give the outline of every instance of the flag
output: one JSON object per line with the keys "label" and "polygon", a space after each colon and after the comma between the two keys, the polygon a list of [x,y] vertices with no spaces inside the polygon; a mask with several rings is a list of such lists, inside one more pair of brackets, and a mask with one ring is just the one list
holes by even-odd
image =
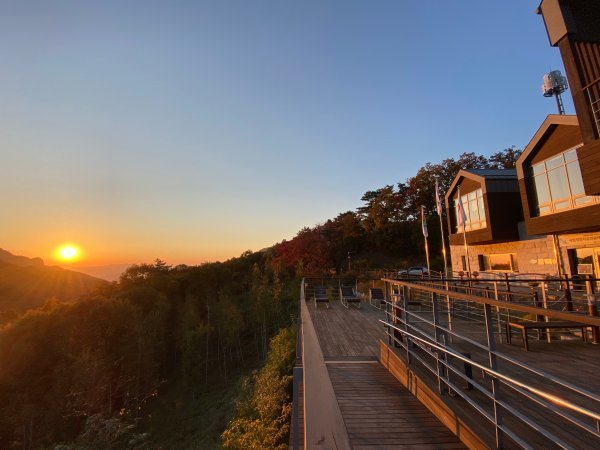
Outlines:
{"label": "flag", "polygon": [[428,233],[427,224],[425,219],[424,210],[424,206],[421,207],[422,223],[422,229],[423,235],[425,238],[426,240],[428,237]]}
{"label": "flag", "polygon": [[460,186],[458,189],[457,195],[458,195],[456,207],[457,215],[457,220],[458,224],[464,227],[466,225],[467,219],[466,213],[462,204],[462,202],[460,192]]}
{"label": "flag", "polygon": [[442,204],[439,193],[438,181],[436,178],[435,187],[436,207],[438,215],[441,216],[442,214]]}

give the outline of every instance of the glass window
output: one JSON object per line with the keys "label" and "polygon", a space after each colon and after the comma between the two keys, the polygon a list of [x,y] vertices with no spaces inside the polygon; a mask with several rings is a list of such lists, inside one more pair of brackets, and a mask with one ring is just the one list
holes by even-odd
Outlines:
{"label": "glass window", "polygon": [[532,176],[528,178],[527,183],[533,214],[540,216],[588,205],[599,203],[600,197],[586,197],[576,150],[579,146],[568,150],[545,161],[536,164],[531,167]]}
{"label": "glass window", "polygon": [[563,154],[561,154],[552,158],[551,158],[545,162],[546,166],[546,170],[550,170],[561,166],[564,165],[564,159]]}
{"label": "glass window", "polygon": [[551,199],[546,175],[542,174],[534,177],[534,182],[538,201],[539,205],[549,203]]}
{"label": "glass window", "polygon": [[578,161],[567,163],[566,168],[567,166],[568,179],[571,190],[571,195],[576,196],[581,194],[585,194],[581,173]]}
{"label": "glass window", "polygon": [[551,196],[553,200],[555,200],[569,197],[569,189],[568,180],[566,175],[566,171],[564,166],[548,171],[548,181],[550,189]]}
{"label": "glass window", "polygon": [[485,264],[487,270],[496,271],[509,271],[518,272],[518,267],[516,254],[512,253],[507,253],[505,254],[490,254],[485,257]]}
{"label": "glass window", "polygon": [[[484,228],[487,226],[485,215],[484,205],[482,193],[482,188],[461,196],[461,202],[465,212],[466,218],[465,231],[469,231]],[[459,200],[455,197],[455,204],[456,232],[462,232],[462,226],[459,218],[457,205]]]}
{"label": "glass window", "polygon": [[572,150],[567,151],[564,153],[564,157],[566,162],[578,161],[577,155],[577,151],[576,149],[572,149]]}

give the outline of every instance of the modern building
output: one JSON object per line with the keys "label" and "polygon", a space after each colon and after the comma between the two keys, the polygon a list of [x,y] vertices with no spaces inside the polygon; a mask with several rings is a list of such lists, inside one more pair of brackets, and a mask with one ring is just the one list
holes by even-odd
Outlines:
{"label": "modern building", "polygon": [[543,0],[537,11],[543,17],[549,40],[551,45],[559,48],[566,72],[579,124],[582,144],[577,150],[585,192],[589,195],[600,195],[600,189],[600,10],[597,0]]}
{"label": "modern building", "polygon": [[[533,236],[528,234],[525,228],[517,171],[513,169],[503,170],[461,170],[455,178],[446,195],[446,205],[448,213],[449,237],[452,270],[456,272],[541,273],[555,275],[558,271],[552,238],[547,236]],[[462,205],[465,213],[464,234],[457,207],[459,191]]]}
{"label": "modern building", "polygon": [[[576,116],[549,115],[538,129],[518,160],[516,170],[461,170],[452,184],[446,196],[453,270],[469,272],[491,271],[517,273],[537,273],[551,275],[600,275],[600,196],[586,195],[577,151],[584,145]],[[464,229],[459,220],[458,199],[459,190],[466,219]]]}
{"label": "modern building", "polygon": [[[516,170],[492,171],[461,170],[446,195],[452,264],[452,270],[466,272],[487,271],[557,275],[591,275],[600,278],[600,12],[597,0],[543,0],[537,11],[543,18],[551,45],[559,48],[567,74],[577,116],[549,115],[541,125],[517,162]],[[459,192],[464,215],[457,209]],[[464,228],[458,217],[465,217]]]}

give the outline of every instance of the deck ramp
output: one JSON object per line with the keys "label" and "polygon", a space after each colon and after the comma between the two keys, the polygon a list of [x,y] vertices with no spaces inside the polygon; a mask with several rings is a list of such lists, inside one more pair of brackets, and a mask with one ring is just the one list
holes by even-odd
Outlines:
{"label": "deck ramp", "polygon": [[383,313],[379,310],[364,304],[361,310],[346,308],[334,301],[329,309],[319,308],[309,305],[310,314],[327,369],[349,438],[352,449],[453,449],[466,448],[455,435],[451,432],[377,361],[379,353],[378,341],[386,337],[377,320]]}

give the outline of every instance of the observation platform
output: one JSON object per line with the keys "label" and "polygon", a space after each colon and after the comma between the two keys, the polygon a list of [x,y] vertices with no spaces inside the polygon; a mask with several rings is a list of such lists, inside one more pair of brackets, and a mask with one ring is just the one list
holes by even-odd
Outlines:
{"label": "observation platform", "polygon": [[[314,302],[305,302],[304,307],[310,318],[311,325],[303,318],[305,367],[304,380],[304,398],[313,396],[315,402],[304,402],[306,428],[311,429],[311,418],[319,417],[312,434],[315,438],[305,448],[370,449],[460,449],[468,448],[451,432],[378,361],[380,350],[380,341],[386,337],[383,327],[378,321],[383,317],[383,312],[363,302],[361,309],[343,307],[338,301],[333,301],[328,309],[324,307],[315,308]],[[307,351],[311,352],[318,365],[313,367],[318,373],[313,379],[307,371]],[[327,411],[330,406],[337,406],[337,411]],[[308,329],[314,327],[314,334]]]}
{"label": "observation platform", "polygon": [[[519,337],[515,336],[511,345],[505,342],[502,309],[496,309],[486,326],[485,309],[478,299],[455,298],[450,309],[433,305],[435,298],[427,287],[413,285],[410,300],[420,300],[409,307],[396,299],[380,310],[363,301],[360,309],[344,307],[338,300],[331,299],[329,308],[315,306],[313,301],[301,301],[302,337],[302,396],[294,401],[303,403],[296,425],[304,436],[291,440],[291,448],[308,448],[327,449],[494,448],[498,445],[503,448],[600,448],[600,435],[597,431],[600,384],[599,367],[600,345],[584,343],[575,335],[559,340],[530,338],[530,351],[526,352]],[[391,289],[410,285],[387,280],[386,292],[389,298]],[[470,378],[466,375],[466,363],[457,356],[466,354],[472,364]],[[435,346],[441,345],[438,334],[445,334],[442,347],[449,352],[436,351]],[[486,348],[490,334],[493,342],[492,349]],[[470,381],[476,388],[466,389]],[[396,331],[385,323],[398,326]],[[402,327],[410,334],[401,334]]]}

